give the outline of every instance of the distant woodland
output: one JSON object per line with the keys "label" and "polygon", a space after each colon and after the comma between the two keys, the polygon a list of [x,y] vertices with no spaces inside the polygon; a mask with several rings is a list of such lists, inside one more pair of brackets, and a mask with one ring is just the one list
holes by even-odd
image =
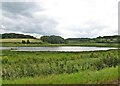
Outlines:
{"label": "distant woodland", "polygon": [[0,37],[4,39],[5,38],[34,38],[35,40],[35,37],[28,35],[21,34],[13,33],[3,33],[5,34],[1,34]]}
{"label": "distant woodland", "polygon": [[[47,43],[56,44],[61,44],[65,43],[70,44],[68,43],[73,44],[77,44],[86,42],[95,43],[120,43],[119,38],[120,40],[120,36],[119,35],[109,36],[101,36],[94,38],[70,38],[64,39],[63,37],[59,36],[52,35],[50,36],[44,36],[40,37],[40,40]],[[11,38],[9,39],[20,38],[29,38],[36,39],[34,36],[21,34],[13,33],[3,33],[5,34],[1,34],[0,36],[2,39],[6,39]]]}

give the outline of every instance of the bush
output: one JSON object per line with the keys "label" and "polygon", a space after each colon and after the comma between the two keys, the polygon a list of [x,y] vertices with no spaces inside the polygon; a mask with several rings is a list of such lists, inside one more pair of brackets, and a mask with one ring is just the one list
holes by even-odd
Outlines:
{"label": "bush", "polygon": [[4,64],[8,62],[8,57],[6,56],[2,58],[2,63]]}
{"label": "bush", "polygon": [[26,43],[25,40],[22,40],[22,43],[25,44]]}
{"label": "bush", "polygon": [[31,41],[27,40],[27,44],[30,44],[30,42]]}

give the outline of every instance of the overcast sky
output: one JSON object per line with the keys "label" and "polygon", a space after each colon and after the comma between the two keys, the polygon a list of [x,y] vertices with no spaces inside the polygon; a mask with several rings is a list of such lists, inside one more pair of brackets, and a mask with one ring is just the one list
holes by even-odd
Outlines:
{"label": "overcast sky", "polygon": [[2,24],[1,26],[0,33],[14,32],[28,34],[38,37],[42,36],[43,35],[57,35],[61,36],[65,38],[71,38],[80,37],[78,38],[85,37],[93,37],[109,35],[117,35],[118,33],[118,1],[120,0],[39,0],[39,2],[2,2],[2,6],[0,9],[1,11],[2,9],[2,18],[0,15],[0,20],[2,20]]}

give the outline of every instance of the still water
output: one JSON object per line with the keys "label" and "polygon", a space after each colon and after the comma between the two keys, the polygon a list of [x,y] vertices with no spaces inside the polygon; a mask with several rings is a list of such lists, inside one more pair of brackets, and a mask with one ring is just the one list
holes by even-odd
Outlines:
{"label": "still water", "polygon": [[101,47],[86,47],[72,46],[61,46],[59,47],[0,47],[0,50],[4,50],[8,49],[9,50],[10,49],[12,51],[58,51],[71,52],[75,52],[88,51],[92,51],[103,50],[116,49],[118,48]]}

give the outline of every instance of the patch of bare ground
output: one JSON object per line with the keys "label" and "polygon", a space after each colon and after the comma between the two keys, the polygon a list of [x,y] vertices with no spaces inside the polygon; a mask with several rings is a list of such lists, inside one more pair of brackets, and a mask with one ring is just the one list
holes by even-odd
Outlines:
{"label": "patch of bare ground", "polygon": [[111,85],[112,84],[115,86],[120,86],[120,79],[119,79],[112,81]]}

